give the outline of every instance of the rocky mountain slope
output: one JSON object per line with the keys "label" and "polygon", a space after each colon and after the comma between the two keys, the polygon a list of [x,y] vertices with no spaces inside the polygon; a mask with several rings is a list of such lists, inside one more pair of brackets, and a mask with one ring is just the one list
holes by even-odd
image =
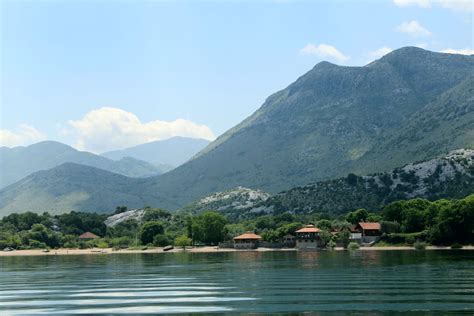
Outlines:
{"label": "rocky mountain slope", "polygon": [[401,168],[394,169],[390,172],[381,173],[367,176],[358,176],[351,174],[346,177],[293,188],[275,195],[252,208],[246,209],[243,213],[262,213],[301,212],[305,213],[316,212],[339,214],[361,208],[376,211],[383,205],[394,201],[419,197],[434,200],[444,198],[462,198],[474,192],[474,150],[461,149],[452,152],[447,155],[427,161],[409,164]]}
{"label": "rocky mountain slope", "polygon": [[21,179],[37,171],[49,169],[60,165],[67,162],[75,163],[98,168],[131,177],[144,177],[155,176],[161,173],[160,169],[147,162],[128,157],[115,161],[87,152],[79,151],[62,143],[50,141],[45,141],[25,147],[16,147],[12,148],[4,147],[0,147],[0,189]]}
{"label": "rocky mountain slope", "polygon": [[238,187],[236,188],[222,192],[218,192],[205,197],[183,208],[183,211],[198,213],[207,210],[215,210],[223,212],[239,211],[252,208],[266,201],[271,195],[260,190],[254,190],[242,187]]}

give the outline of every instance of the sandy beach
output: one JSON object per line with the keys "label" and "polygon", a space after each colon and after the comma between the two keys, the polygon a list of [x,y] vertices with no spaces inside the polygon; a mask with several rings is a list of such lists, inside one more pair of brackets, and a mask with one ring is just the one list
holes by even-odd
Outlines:
{"label": "sandy beach", "polygon": [[[0,251],[0,257],[15,256],[39,256],[72,255],[96,255],[119,254],[133,254],[142,253],[146,254],[161,253],[183,253],[183,248],[175,248],[168,251],[164,251],[163,248],[150,248],[145,250],[135,249],[129,249],[115,250],[111,248],[106,248],[102,249],[96,248],[91,249],[64,249],[50,250],[49,253],[39,249],[29,250]],[[332,251],[330,250],[300,250],[293,248],[260,248],[248,250],[240,250],[230,248],[209,247],[193,247],[186,248],[185,252],[192,253],[206,253],[229,252],[260,252],[283,251]],[[416,250],[412,247],[406,246],[388,246],[386,247],[361,247],[358,251],[383,251],[406,250]],[[444,247],[428,246],[425,250],[453,250],[449,247]],[[474,250],[474,246],[464,246],[461,250]],[[336,247],[334,251],[344,251],[343,247]]]}

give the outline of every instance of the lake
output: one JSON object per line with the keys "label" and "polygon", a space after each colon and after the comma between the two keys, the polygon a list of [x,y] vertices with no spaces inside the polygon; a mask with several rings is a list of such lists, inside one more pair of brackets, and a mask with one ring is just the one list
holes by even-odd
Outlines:
{"label": "lake", "polygon": [[328,312],[354,312],[359,315],[408,312],[442,315],[450,313],[472,315],[474,311],[474,251],[337,251],[186,253],[130,254],[61,256],[15,257],[0,257],[0,314],[128,313],[152,313],[270,313],[295,314],[311,311],[318,315]]}

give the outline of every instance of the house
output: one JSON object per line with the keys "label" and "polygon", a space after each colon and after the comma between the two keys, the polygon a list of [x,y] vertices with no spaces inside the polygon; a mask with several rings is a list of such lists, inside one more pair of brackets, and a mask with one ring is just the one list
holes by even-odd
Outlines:
{"label": "house", "polygon": [[359,222],[355,227],[353,232],[351,232],[351,236],[356,241],[364,243],[371,243],[375,242],[379,240],[381,235],[381,227],[380,223],[376,222]]}
{"label": "house", "polygon": [[86,232],[82,234],[78,237],[78,239],[86,241],[89,240],[100,238],[100,237],[90,232]]}
{"label": "house", "polygon": [[233,238],[234,242],[234,248],[237,249],[253,249],[258,248],[259,243],[262,238],[262,237],[252,232],[247,232],[243,234]]}
{"label": "house", "polygon": [[296,236],[296,248],[303,249],[315,249],[319,247],[320,245],[320,234],[321,230],[313,225],[306,225],[306,226],[300,229],[295,232]]}

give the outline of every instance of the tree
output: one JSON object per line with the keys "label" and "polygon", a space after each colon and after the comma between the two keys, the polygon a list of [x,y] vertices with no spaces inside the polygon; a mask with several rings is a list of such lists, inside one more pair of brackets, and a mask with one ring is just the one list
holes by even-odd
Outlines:
{"label": "tree", "polygon": [[185,249],[185,247],[191,245],[192,241],[190,238],[185,235],[181,235],[176,238],[174,243],[176,247],[182,247],[184,251]]}
{"label": "tree", "polygon": [[170,244],[170,242],[167,236],[162,234],[159,234],[155,236],[153,240],[153,245],[156,246],[160,247],[164,247]]}
{"label": "tree", "polygon": [[343,229],[338,235],[338,238],[339,244],[340,242],[345,250],[348,246],[350,242],[350,234],[349,230],[345,229]]}
{"label": "tree", "polygon": [[140,239],[142,243],[142,244],[146,245],[153,242],[155,236],[164,233],[164,229],[161,223],[156,221],[151,221],[144,224],[143,224],[140,230]]}
{"label": "tree", "polygon": [[118,214],[126,212],[128,208],[126,207],[128,206],[117,206],[115,211],[114,214]]}
{"label": "tree", "polygon": [[366,221],[369,215],[369,213],[367,210],[363,209],[358,209],[355,211],[351,212],[346,215],[346,220],[351,223],[353,224],[357,224],[357,223]]}
{"label": "tree", "polygon": [[226,231],[225,226],[227,222],[226,218],[222,215],[216,212],[211,211],[207,211],[193,219],[192,230],[194,239],[203,243],[213,245],[217,245],[221,241],[223,241],[226,235]]}

